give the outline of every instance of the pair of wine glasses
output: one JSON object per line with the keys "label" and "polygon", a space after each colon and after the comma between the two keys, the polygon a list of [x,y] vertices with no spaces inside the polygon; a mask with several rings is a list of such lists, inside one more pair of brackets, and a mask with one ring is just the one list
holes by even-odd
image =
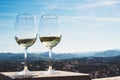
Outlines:
{"label": "pair of wine glasses", "polygon": [[27,49],[34,44],[37,38],[38,35],[41,42],[45,46],[49,48],[49,64],[48,71],[45,72],[48,74],[55,73],[55,72],[52,68],[52,48],[56,46],[60,41],[62,36],[61,35],[61,31],[60,22],[58,16],[53,14],[45,14],[40,17],[39,27],[40,28],[36,29],[36,24],[34,16],[31,14],[19,14],[16,19],[14,32],[14,36],[17,43],[24,48],[25,51],[24,56],[24,67],[23,71],[19,72],[19,77],[20,75],[23,76],[21,75],[28,77],[33,75],[35,74],[33,74],[28,70],[27,65]]}

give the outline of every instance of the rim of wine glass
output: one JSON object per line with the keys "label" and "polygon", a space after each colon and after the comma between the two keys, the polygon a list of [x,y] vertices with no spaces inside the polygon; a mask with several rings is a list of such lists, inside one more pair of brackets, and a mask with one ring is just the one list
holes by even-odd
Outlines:
{"label": "rim of wine glass", "polygon": [[[41,17],[40,21],[40,23],[42,19],[58,19],[60,30],[61,33],[59,34],[62,34],[62,30],[60,17],[55,14],[48,14],[50,13],[46,14],[41,15],[40,19]],[[40,26],[40,24],[38,25]],[[40,29],[40,27],[38,28]],[[38,32],[40,32],[39,30]]]}
{"label": "rim of wine glass", "polygon": [[15,23],[15,24],[14,28],[15,26],[14,31],[15,33],[15,29],[17,24],[16,22],[20,20],[18,19],[22,19],[20,18],[25,19],[33,19],[34,21],[35,27],[35,31],[38,32],[37,25],[36,21],[37,23],[36,18],[33,14],[27,13],[23,13],[21,14],[17,14]]}
{"label": "rim of wine glass", "polygon": [[19,17],[20,18],[34,18],[34,16],[33,15],[28,13],[23,13],[25,14],[19,14],[18,13],[17,18]]}
{"label": "rim of wine glass", "polygon": [[59,17],[55,14],[44,14],[40,16],[42,17],[40,18],[51,19],[57,19]]}

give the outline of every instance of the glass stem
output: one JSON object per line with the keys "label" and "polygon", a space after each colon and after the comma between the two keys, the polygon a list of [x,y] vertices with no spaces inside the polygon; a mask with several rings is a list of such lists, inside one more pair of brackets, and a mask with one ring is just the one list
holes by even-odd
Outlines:
{"label": "glass stem", "polygon": [[28,70],[27,65],[27,48],[23,49],[25,50],[24,57],[24,68],[25,74]]}
{"label": "glass stem", "polygon": [[49,48],[49,66],[48,71],[52,71],[52,63],[53,65],[52,58],[52,48]]}

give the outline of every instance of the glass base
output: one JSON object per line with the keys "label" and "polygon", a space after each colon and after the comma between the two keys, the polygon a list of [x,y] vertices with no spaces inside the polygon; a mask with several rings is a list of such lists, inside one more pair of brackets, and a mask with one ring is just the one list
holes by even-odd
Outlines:
{"label": "glass base", "polygon": [[17,73],[12,76],[12,78],[31,78],[35,76],[36,76],[36,74],[30,71],[23,70],[23,71]]}
{"label": "glass base", "polygon": [[45,72],[46,75],[51,74],[59,74],[59,72],[54,70],[49,70]]}
{"label": "glass base", "polygon": [[49,74],[59,74],[59,72],[55,70],[52,69],[52,66],[49,66],[49,68],[47,72],[46,70],[44,74],[48,75]]}

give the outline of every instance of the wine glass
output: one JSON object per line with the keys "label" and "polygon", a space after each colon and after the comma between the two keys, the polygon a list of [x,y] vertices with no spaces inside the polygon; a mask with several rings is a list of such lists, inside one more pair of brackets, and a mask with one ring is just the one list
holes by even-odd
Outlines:
{"label": "wine glass", "polygon": [[57,16],[53,14],[44,14],[43,16],[42,14],[40,21],[39,34],[39,38],[41,42],[41,44],[42,42],[45,47],[49,48],[49,66],[48,70],[46,74],[50,74],[55,73],[57,72],[53,70],[52,67],[53,62],[52,53],[52,48],[56,46],[60,41],[62,36],[61,35],[61,29],[59,20],[58,16]]}
{"label": "wine glass", "polygon": [[19,46],[20,45],[23,49],[24,47],[25,52],[24,53],[24,67],[23,71],[20,72],[13,77],[17,77],[17,78],[21,76],[22,77],[31,77],[32,75],[30,71],[28,70],[27,65],[27,49],[34,44],[37,38],[36,28],[35,23],[35,19],[32,14],[19,14],[18,16],[17,14],[16,23],[15,21],[14,35],[15,39]]}

